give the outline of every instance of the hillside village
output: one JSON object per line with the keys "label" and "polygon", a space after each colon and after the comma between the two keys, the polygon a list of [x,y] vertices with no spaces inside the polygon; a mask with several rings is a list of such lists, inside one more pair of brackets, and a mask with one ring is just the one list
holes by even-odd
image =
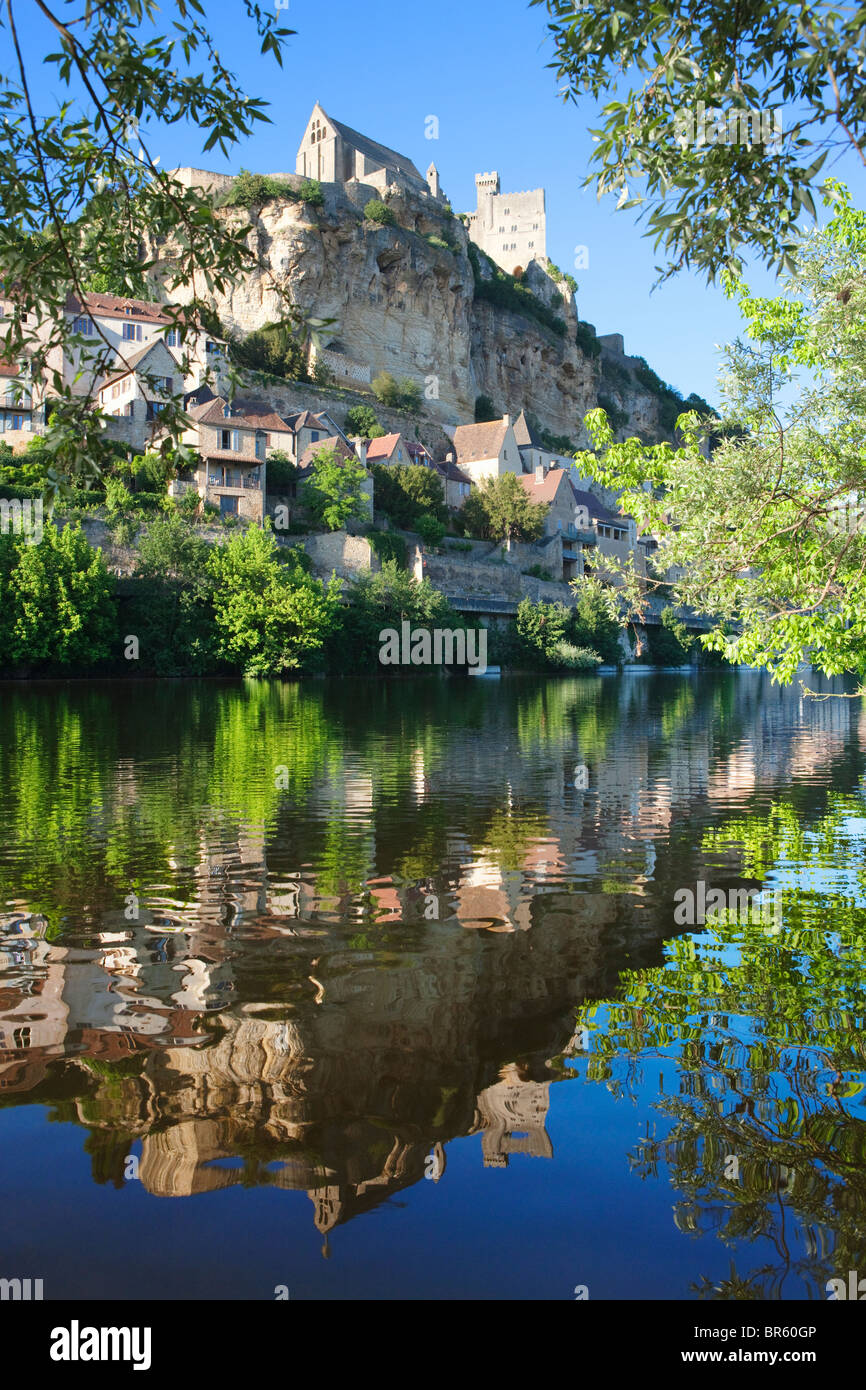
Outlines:
{"label": "hillside village", "polygon": [[[99,292],[68,296],[65,314],[80,346],[70,355],[55,350],[41,379],[34,379],[25,363],[0,363],[2,441],[16,458],[48,427],[54,373],[78,395],[91,396],[103,415],[105,438],[130,459],[158,449],[167,436],[161,417],[168,399],[182,399],[187,422],[181,438],[195,462],[167,480],[167,494],[200,519],[229,526],[270,522],[283,544],[303,544],[317,574],[348,579],[379,567],[380,548],[366,538],[368,531],[395,529],[376,493],[376,469],[424,468],[437,478],[447,518],[438,545],[408,532],[409,566],[417,578],[428,578],[457,609],[490,625],[509,621],[522,599],[576,603],[569,582],[590,574],[614,581],[606,562],[624,563],[642,579],[656,542],[617,509],[617,499],[580,474],[573,456],[575,443],[586,444],[581,419],[573,417],[574,440],[553,433],[549,421],[527,407],[531,383],[498,415],[492,400],[479,391],[469,418],[437,389],[448,373],[427,374],[405,401],[388,398],[380,382],[398,384],[388,370],[388,354],[362,363],[343,323],[326,346],[314,338],[305,349],[304,380],[290,380],[249,368],[234,347],[262,330],[243,321],[236,301],[222,301],[209,328],[200,322],[183,340],[169,306],[159,301],[157,279],[152,300]],[[573,317],[577,342],[589,347],[584,364],[614,395],[591,390],[584,405],[604,404],[615,427],[623,432],[630,417],[623,407],[629,361],[640,378],[640,359],[627,359],[619,335],[597,339],[576,319],[569,279],[547,261],[544,190],[502,195],[498,173],[477,176],[478,208],[463,220],[454,218],[433,163],[423,177],[411,160],[332,119],[317,103],[298,150],[295,175],[268,175],[261,187],[298,190],[298,180],[314,180],[326,208],[348,200],[362,204],[373,236],[389,226],[389,218],[372,206],[368,195],[380,194],[379,210],[420,205],[460,227],[464,250],[475,271],[484,261],[480,290],[499,272],[513,300],[525,281],[518,304],[481,292],[482,310],[499,314],[499,331],[517,343],[527,325],[518,316],[525,303],[537,317],[531,329],[557,339],[555,310]],[[462,525],[462,511],[474,490],[507,475],[515,476],[529,501],[543,510],[542,535],[530,541],[485,542]],[[334,535],[310,524],[304,496],[320,459],[355,460],[362,470],[366,514]],[[174,175],[229,200],[240,179],[184,168]],[[647,439],[670,433],[670,410],[666,422],[639,417],[631,423]],[[462,248],[444,242],[433,251],[454,258]],[[113,556],[118,575],[129,569],[129,557]],[[658,622],[661,604],[650,602],[647,622]],[[360,411],[368,428],[356,429]]]}

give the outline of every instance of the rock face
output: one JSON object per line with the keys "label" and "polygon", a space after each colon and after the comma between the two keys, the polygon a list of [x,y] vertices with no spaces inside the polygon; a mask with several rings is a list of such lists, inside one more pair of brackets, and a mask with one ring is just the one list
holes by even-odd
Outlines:
{"label": "rock face", "polygon": [[[230,224],[245,228],[258,267],[213,303],[226,332],[241,336],[285,317],[289,304],[316,318],[334,320],[325,335],[325,345],[359,368],[356,384],[369,391],[369,382],[380,370],[415,379],[421,387],[425,413],[442,426],[473,420],[476,396],[487,395],[500,413],[530,410],[550,433],[586,443],[582,419],[604,393],[600,358],[585,354],[576,341],[577,315],[571,295],[534,262],[527,272],[527,288],[566,325],[561,335],[531,315],[478,297],[466,227],[439,201],[395,184],[386,197],[396,224],[382,225],[365,217],[364,207],[378,192],[370,186],[323,184],[324,204],[318,207],[284,197],[247,209],[225,209]],[[633,420],[629,433],[637,427],[650,438],[658,433],[653,395],[633,389],[617,395]],[[170,266],[171,247],[147,248]],[[491,276],[490,265],[480,256],[475,262],[482,279]],[[158,290],[161,279],[159,265],[153,275]]]}

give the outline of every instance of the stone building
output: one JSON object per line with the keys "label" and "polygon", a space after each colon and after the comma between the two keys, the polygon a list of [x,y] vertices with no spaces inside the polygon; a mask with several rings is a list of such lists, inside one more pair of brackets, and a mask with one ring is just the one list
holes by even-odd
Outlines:
{"label": "stone building", "polygon": [[477,209],[469,215],[469,233],[473,242],[489,255],[499,267],[512,275],[518,268],[524,271],[531,261],[546,259],[546,225],[545,194],[543,188],[516,193],[500,193],[500,175],[494,171],[476,175]]}
{"label": "stone building", "polygon": [[193,423],[183,440],[198,450],[201,460],[196,476],[197,491],[203,500],[219,507],[221,514],[240,516],[261,523],[265,516],[266,461],[269,450],[279,448],[287,452],[293,436],[288,424],[266,404],[229,402],[220,397],[187,408]]}
{"label": "stone building", "polygon": [[453,439],[456,466],[476,484],[489,477],[497,477],[507,472],[519,475],[524,471],[521,456],[510,417],[507,413],[500,420],[459,426],[455,429]]}
{"label": "stone building", "polygon": [[355,180],[361,183],[374,185],[382,190],[393,184],[407,184],[418,191],[427,191],[440,199],[439,176],[433,164],[426,180],[409,158],[371,139],[329,116],[317,101],[308,122],[296,158],[296,174],[328,183],[348,183]]}

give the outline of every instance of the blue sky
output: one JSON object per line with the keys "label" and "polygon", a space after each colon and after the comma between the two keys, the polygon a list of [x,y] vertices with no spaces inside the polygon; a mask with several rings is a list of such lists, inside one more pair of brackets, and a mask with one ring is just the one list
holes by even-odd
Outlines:
{"label": "blue sky", "polygon": [[[598,202],[593,190],[581,188],[593,144],[586,128],[597,123],[594,102],[564,103],[558,93],[544,8],[530,9],[525,0],[439,0],[434,4],[401,3],[397,0],[328,0],[292,0],[281,12],[282,24],[298,32],[289,42],[282,71],[271,55],[262,56],[241,0],[205,0],[205,21],[215,35],[220,56],[239,77],[249,93],[269,101],[272,125],[265,125],[227,161],[214,154],[202,156],[200,134],[177,125],[151,141],[166,168],[185,163],[234,173],[242,166],[264,172],[291,171],[310,109],[317,99],[331,115],[411,157],[423,172],[433,158],[456,212],[475,207],[474,173],[498,169],[504,192],[544,186],[547,197],[549,257],[578,278],[578,312],[601,332],[623,332],[627,351],[645,356],[657,373],[687,395],[691,390],[717,401],[718,345],[731,340],[738,330],[738,315],[719,288],[709,288],[698,276],[682,274],[653,291],[656,259],[650,241],[642,236],[634,211],[615,213],[612,200]],[[24,11],[18,22],[31,56],[37,59],[46,31]],[[837,171],[850,182],[857,203],[863,204],[863,177],[848,162]],[[759,292],[772,292],[773,281],[765,271],[756,270],[750,281]],[[439,140],[425,140],[425,120],[430,114],[439,117]],[[575,246],[588,247],[589,269],[574,270]],[[48,84],[36,84],[37,98],[44,110],[53,95]]]}

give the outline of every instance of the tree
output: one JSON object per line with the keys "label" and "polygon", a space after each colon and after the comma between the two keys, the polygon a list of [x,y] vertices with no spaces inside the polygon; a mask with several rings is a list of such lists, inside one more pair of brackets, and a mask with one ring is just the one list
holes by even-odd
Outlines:
{"label": "tree", "polygon": [[622,626],[615,592],[604,586],[597,577],[585,575],[571,582],[576,600],[569,629],[569,638],[580,646],[589,648],[596,652],[605,663],[616,664],[622,660],[620,641]]}
{"label": "tree", "polygon": [[269,493],[286,493],[297,478],[297,466],[291,460],[285,450],[279,449],[274,449],[267,456],[267,489]]}
{"label": "tree", "polygon": [[421,398],[420,388],[417,382],[407,376],[397,380],[389,371],[382,371],[372,380],[372,390],[377,399],[386,406],[415,413],[420,408]]}
{"label": "tree", "polygon": [[440,544],[445,533],[445,525],[434,516],[428,513],[424,513],[416,520],[416,529],[422,541],[427,548],[434,548]]}
{"label": "tree", "polygon": [[501,414],[497,411],[491,399],[486,395],[482,394],[476,397],[474,414],[476,423],[480,423],[497,420],[501,418]]}
{"label": "tree", "polygon": [[[683,447],[645,446],[635,439],[616,445],[602,411],[585,417],[599,453],[578,455],[581,471],[620,492],[622,509],[659,540],[657,564],[661,577],[675,605],[689,605],[714,620],[713,631],[701,641],[733,662],[763,667],[788,682],[804,660],[829,675],[852,671],[866,684],[866,292],[866,214],[852,209],[843,188],[833,189],[834,214],[827,227],[803,240],[784,294],[774,299],[753,297],[741,280],[728,280],[744,319],[745,336],[727,350],[722,436],[708,468],[704,450],[711,424],[690,411],[679,418]],[[637,614],[644,600],[626,573],[621,592]]]}
{"label": "tree", "polygon": [[315,456],[310,477],[304,488],[303,501],[314,520],[331,530],[339,530],[351,519],[363,520],[369,517],[369,506],[363,486],[367,476],[364,465],[354,456],[344,460],[334,447],[320,449]]}
{"label": "tree", "polygon": [[421,515],[428,514],[444,525],[448,517],[442,480],[432,469],[417,465],[388,465],[374,464],[371,469],[374,481],[375,504],[377,512],[384,512],[396,526],[405,529],[414,529]]}
{"label": "tree", "polygon": [[292,552],[285,561],[271,531],[252,526],[212,552],[207,566],[214,582],[213,600],[217,655],[247,676],[283,675],[309,664],[339,621],[339,580],[333,579],[327,588],[309,575]]}
{"label": "tree", "polygon": [[93,550],[77,525],[60,530],[50,522],[44,525],[41,542],[34,544],[3,536],[0,584],[3,612],[0,658],[4,664],[30,667],[59,666],[89,667],[109,659],[116,628],[114,585],[100,550]]}
{"label": "tree", "polygon": [[384,437],[386,432],[379,422],[374,410],[370,406],[359,405],[351,407],[347,413],[344,426],[345,433],[351,438],[356,437],[364,437],[370,439]]}
{"label": "tree", "polygon": [[537,540],[543,533],[547,505],[533,503],[516,475],[507,473],[497,477],[484,479],[478,488],[471,492],[460,513],[464,527],[468,532],[495,541],[517,540],[527,542]]}
{"label": "tree", "polygon": [[[624,8],[572,4],[572,0],[530,0],[549,11],[557,77],[572,100],[605,95],[630,71],[639,81],[602,107],[588,184],[596,182],[598,194],[615,193],[618,207],[643,206],[648,232],[668,257],[665,275],[693,265],[712,278],[723,268],[739,269],[742,252],[750,249],[769,265],[792,267],[793,229],[804,213],[815,217],[814,197],[827,155],[847,149],[866,164],[866,104],[863,99],[864,26],[861,8],[806,7],[797,0],[720,7],[691,0],[640,0]],[[784,130],[776,135],[784,111]]]}
{"label": "tree", "polygon": [[[73,479],[98,476],[106,458],[100,409],[95,394],[81,394],[51,366],[55,357],[87,346],[93,357],[94,380],[115,364],[115,351],[99,332],[85,339],[64,312],[70,291],[81,301],[93,279],[134,296],[155,262],[141,259],[141,234],[170,251],[171,272],[165,289],[188,302],[166,305],[171,324],[186,338],[205,307],[202,293],[220,293],[258,263],[243,228],[216,211],[208,191],[186,187],[161,168],[154,147],[156,136],[182,120],[202,131],[204,152],[216,148],[224,155],[266,118],[261,99],[247,96],[218,57],[198,0],[175,0],[166,7],[115,0],[64,6],[62,16],[45,0],[40,0],[30,51],[10,2],[2,20],[10,41],[0,80],[3,176],[0,182],[0,260],[9,307],[0,338],[0,357],[14,362],[30,357],[36,378],[45,378],[53,397],[54,421],[45,438],[52,462],[47,482],[51,494]],[[280,27],[279,11],[269,13],[250,0],[242,2],[261,39],[262,50],[280,61],[290,31]],[[48,63],[60,101],[39,115],[31,70]],[[162,417],[170,438],[179,439],[184,427],[181,395],[168,401]]]}
{"label": "tree", "polygon": [[307,359],[303,343],[298,338],[295,324],[288,318],[278,322],[271,322],[250,333],[243,339],[232,343],[230,350],[233,360],[240,365],[296,381],[309,381]]}
{"label": "tree", "polygon": [[195,532],[188,520],[175,512],[154,519],[139,544],[134,592],[123,609],[124,631],[139,637],[139,657],[142,667],[161,675],[204,674],[212,670],[216,663],[214,638],[213,577],[208,568],[209,547]]}

